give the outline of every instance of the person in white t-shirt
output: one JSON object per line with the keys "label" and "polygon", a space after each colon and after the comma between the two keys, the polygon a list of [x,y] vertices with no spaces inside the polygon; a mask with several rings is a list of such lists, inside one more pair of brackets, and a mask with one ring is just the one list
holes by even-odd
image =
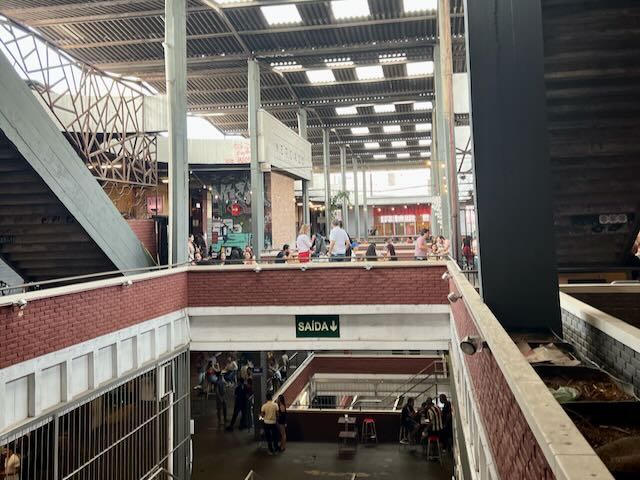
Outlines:
{"label": "person in white t-shirt", "polygon": [[5,451],[6,455],[4,466],[4,480],[18,480],[20,476],[20,469],[21,465],[20,458],[17,453],[13,450],[12,446],[8,446]]}
{"label": "person in white t-shirt", "polygon": [[345,230],[340,227],[340,220],[332,220],[332,228],[329,236],[330,242],[328,253],[331,261],[344,261],[345,259],[347,250],[349,246],[349,237]]}
{"label": "person in white t-shirt", "polygon": [[300,263],[309,263],[313,243],[315,236],[311,238],[309,236],[310,228],[308,224],[303,224],[299,230],[299,234],[296,241],[296,247],[298,254],[298,258]]}

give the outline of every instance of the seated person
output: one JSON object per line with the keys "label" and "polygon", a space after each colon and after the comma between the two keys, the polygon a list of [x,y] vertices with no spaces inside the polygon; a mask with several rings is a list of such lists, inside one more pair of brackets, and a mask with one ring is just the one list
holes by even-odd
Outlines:
{"label": "seated person", "polygon": [[423,434],[423,439],[430,435],[441,435],[444,426],[441,409],[434,403],[432,398],[428,397],[426,400],[425,418],[427,419],[428,423],[427,428]]}
{"label": "seated person", "polygon": [[418,429],[419,425],[415,418],[416,414],[414,407],[414,398],[408,398],[402,410],[401,415],[401,424],[407,432],[407,441],[416,435],[415,434]]}
{"label": "seated person", "polygon": [[275,263],[278,264],[284,264],[290,257],[290,248],[288,244],[284,244],[282,249],[276,256]]}

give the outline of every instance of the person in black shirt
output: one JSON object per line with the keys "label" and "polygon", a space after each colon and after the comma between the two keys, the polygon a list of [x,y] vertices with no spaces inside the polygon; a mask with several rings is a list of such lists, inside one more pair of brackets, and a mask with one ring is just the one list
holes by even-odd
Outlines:
{"label": "person in black shirt", "polygon": [[443,426],[441,438],[445,449],[453,447],[452,446],[453,429],[452,424],[452,407],[451,403],[447,398],[446,394],[441,394],[439,397],[440,402],[443,406],[441,411]]}
{"label": "person in black shirt", "polygon": [[276,258],[275,263],[280,264],[286,263],[290,256],[290,248],[288,244],[284,244],[282,249],[276,256]]}
{"label": "person in black shirt", "polygon": [[414,407],[414,398],[408,398],[402,410],[401,415],[401,424],[405,429],[407,433],[407,440],[414,436],[418,428],[418,424],[414,418],[416,414]]}
{"label": "person in black shirt", "polygon": [[244,429],[246,425],[247,415],[247,391],[242,378],[238,378],[238,383],[235,389],[234,396],[235,398],[233,414],[229,426],[225,429],[228,431],[233,431],[235,422],[239,414],[241,414],[240,424],[239,429]]}

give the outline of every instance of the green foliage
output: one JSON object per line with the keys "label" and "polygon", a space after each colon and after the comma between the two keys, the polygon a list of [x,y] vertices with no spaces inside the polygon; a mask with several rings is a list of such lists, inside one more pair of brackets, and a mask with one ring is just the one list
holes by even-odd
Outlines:
{"label": "green foliage", "polygon": [[348,208],[351,204],[349,196],[349,192],[343,191],[337,191],[331,199],[331,212],[336,211],[341,209],[344,201]]}

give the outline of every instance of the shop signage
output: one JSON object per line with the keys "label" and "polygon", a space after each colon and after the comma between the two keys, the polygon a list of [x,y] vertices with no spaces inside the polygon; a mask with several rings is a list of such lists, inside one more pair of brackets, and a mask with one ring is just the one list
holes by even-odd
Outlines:
{"label": "shop signage", "polygon": [[319,337],[326,338],[340,338],[340,319],[339,315],[295,315],[295,321],[296,337],[299,338]]}
{"label": "shop signage", "polygon": [[237,216],[241,215],[242,211],[242,207],[238,204],[236,203],[231,206],[231,215],[233,216]]}
{"label": "shop signage", "polygon": [[252,374],[255,376],[259,376],[263,374],[263,368],[261,367],[252,367]]}

